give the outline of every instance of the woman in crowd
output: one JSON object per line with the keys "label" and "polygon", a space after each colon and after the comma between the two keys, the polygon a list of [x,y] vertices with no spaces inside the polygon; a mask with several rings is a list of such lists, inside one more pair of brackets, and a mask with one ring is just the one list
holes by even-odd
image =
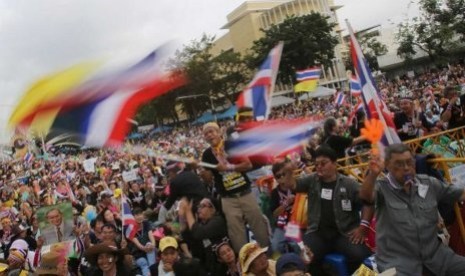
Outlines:
{"label": "woman in crowd", "polygon": [[185,198],[180,205],[179,216],[185,219],[187,226],[187,231],[183,233],[184,239],[187,241],[193,256],[199,258],[202,264],[206,267],[209,272],[215,271],[218,264],[212,250],[212,245],[220,241],[225,237],[227,237],[227,230],[225,218],[221,214],[219,206],[216,200],[206,197],[201,200],[197,207],[197,219],[194,215],[192,201],[188,202]]}
{"label": "woman in crowd", "polygon": [[129,275],[125,267],[123,262],[124,256],[122,251],[118,249],[114,246],[103,243],[101,244],[95,245],[86,250],[84,255],[86,259],[92,266],[96,266],[98,268],[92,272],[90,276],[127,276]]}

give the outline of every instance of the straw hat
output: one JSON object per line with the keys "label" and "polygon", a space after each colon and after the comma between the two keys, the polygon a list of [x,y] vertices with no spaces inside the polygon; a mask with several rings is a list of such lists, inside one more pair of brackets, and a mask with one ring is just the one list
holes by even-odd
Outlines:
{"label": "straw hat", "polygon": [[249,268],[251,263],[259,256],[264,253],[268,252],[268,247],[262,248],[256,243],[247,243],[240,249],[239,256],[240,265],[243,272],[247,272]]}
{"label": "straw hat", "polygon": [[85,251],[84,256],[89,263],[93,265],[97,265],[97,261],[98,255],[102,254],[103,253],[109,253],[113,254],[117,256],[123,256],[123,250],[121,250],[114,246],[101,243],[103,244],[98,244],[93,246],[89,248]]}

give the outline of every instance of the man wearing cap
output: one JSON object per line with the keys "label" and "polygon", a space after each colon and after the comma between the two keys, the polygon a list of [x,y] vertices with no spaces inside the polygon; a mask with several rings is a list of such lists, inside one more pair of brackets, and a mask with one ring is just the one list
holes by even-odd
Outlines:
{"label": "man wearing cap", "polygon": [[160,262],[155,264],[150,267],[150,271],[152,276],[159,276],[164,275],[175,276],[173,267],[175,263],[179,261],[178,244],[175,238],[167,236],[160,240],[159,245],[160,258],[161,258]]}
{"label": "man wearing cap", "polygon": [[404,97],[400,100],[400,104],[399,104],[401,111],[395,114],[394,118],[394,122],[400,139],[403,141],[414,139],[419,137],[422,129],[427,129],[428,125],[426,118],[422,112],[415,110],[414,105],[412,98],[408,97]]}
{"label": "man wearing cap", "polygon": [[245,224],[249,225],[256,239],[260,245],[265,246],[269,245],[269,237],[266,222],[255,198],[251,192],[251,184],[247,177],[244,173],[248,171],[252,168],[252,164],[248,158],[243,158],[239,160],[230,160],[226,155],[222,133],[219,127],[216,123],[208,123],[203,126],[203,135],[210,147],[203,152],[202,161],[216,165],[215,169],[208,169],[213,173],[216,189],[221,197],[222,208],[225,214],[228,226],[228,234],[234,249],[237,253],[243,245],[247,242]]}
{"label": "man wearing cap", "polygon": [[294,253],[288,253],[284,254],[277,260],[276,265],[276,275],[279,276],[297,276],[310,275],[307,273],[305,273],[306,270],[304,262],[300,256]]}

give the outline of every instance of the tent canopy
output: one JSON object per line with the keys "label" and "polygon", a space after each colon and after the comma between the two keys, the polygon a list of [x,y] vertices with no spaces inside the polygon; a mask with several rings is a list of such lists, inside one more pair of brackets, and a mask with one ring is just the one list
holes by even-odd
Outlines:
{"label": "tent canopy", "polygon": [[217,114],[217,119],[225,119],[234,118],[237,112],[237,107],[236,105],[232,105],[232,106],[222,113],[218,115]]}
{"label": "tent canopy", "polygon": [[153,129],[150,133],[150,135],[152,135],[156,133],[159,133],[164,131],[168,131],[174,128],[172,127],[167,126],[161,125],[163,126],[160,126],[156,128]]}
{"label": "tent canopy", "polygon": [[206,123],[212,121],[214,121],[214,117],[211,112],[212,111],[209,111],[202,114],[202,115],[193,122],[193,124],[201,124]]}
{"label": "tent canopy", "polygon": [[271,106],[274,107],[280,106],[288,104],[295,102],[296,101],[292,98],[283,96],[276,96],[271,99]]}
{"label": "tent canopy", "polygon": [[306,93],[300,96],[299,99],[300,100],[308,100],[312,98],[324,97],[328,97],[335,94],[336,92],[336,90],[322,86],[318,86],[316,90],[313,92]]}

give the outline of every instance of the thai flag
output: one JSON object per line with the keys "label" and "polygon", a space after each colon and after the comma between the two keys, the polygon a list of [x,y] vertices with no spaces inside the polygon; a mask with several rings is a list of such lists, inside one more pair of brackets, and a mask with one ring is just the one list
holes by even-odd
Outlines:
{"label": "thai flag", "polygon": [[320,77],[321,69],[316,67],[312,67],[305,70],[299,71],[296,72],[296,80],[299,82],[309,80],[318,80]]}
{"label": "thai flag", "polygon": [[34,157],[32,153],[28,152],[24,155],[24,156],[23,160],[28,164],[29,164],[33,161]]}
{"label": "thai flag", "polygon": [[342,106],[345,102],[345,96],[343,92],[338,92],[336,95],[334,102],[334,103],[338,108],[338,106]]}
{"label": "thai flag", "polygon": [[51,177],[54,178],[56,178],[60,176],[62,172],[62,169],[60,164],[58,165],[53,168]]}
{"label": "thai flag", "polygon": [[352,96],[356,97],[361,96],[362,92],[360,83],[357,77],[358,76],[353,75],[350,80],[350,92]]}
{"label": "thai flag", "polygon": [[131,211],[131,209],[127,201],[125,196],[123,194],[122,199],[122,203],[123,223],[123,227],[125,230],[125,237],[130,240],[132,240],[135,236],[137,234],[138,230],[137,224],[133,215]]}
{"label": "thai flag", "polygon": [[287,154],[302,147],[316,131],[321,122],[319,119],[309,118],[311,119],[282,120],[278,120],[260,124],[255,124],[251,127],[246,125],[238,138],[228,141],[227,150],[228,156],[232,158],[253,156],[270,157],[279,157]]}
{"label": "thai flag", "polygon": [[67,193],[69,197],[69,198],[72,202],[76,202],[77,201],[73,191],[68,181],[66,181],[66,185],[65,183],[67,189]]}
{"label": "thai flag", "polygon": [[187,82],[185,75],[181,71],[169,72],[162,72],[161,67],[164,56],[159,53],[165,49],[161,48],[151,53],[137,64],[114,73],[99,77],[95,77],[64,92],[55,97],[44,99],[39,106],[30,111],[17,125],[31,126],[35,117],[48,115],[50,110],[59,110],[58,114],[51,120],[51,129],[64,133],[70,133],[80,137],[78,142],[87,146],[101,147],[121,144],[131,127],[128,120],[134,117],[140,105],[183,85]]}
{"label": "thai flag", "polygon": [[271,101],[274,85],[279,68],[279,66],[283,45],[282,41],[271,50],[268,56],[253,79],[239,96],[236,104],[238,108],[243,107],[251,107],[254,113],[254,117],[258,120],[265,120],[267,119],[271,109]]}
{"label": "thai flag", "polygon": [[367,114],[367,118],[376,118],[380,120],[384,126],[384,135],[381,143],[386,146],[387,145],[395,143],[400,143],[400,140],[397,134],[395,125],[393,121],[392,114],[382,99],[380,94],[377,89],[370,70],[365,59],[359,44],[348,21],[346,21],[349,30],[350,38],[350,48],[352,59],[357,77],[360,81],[362,96]]}

